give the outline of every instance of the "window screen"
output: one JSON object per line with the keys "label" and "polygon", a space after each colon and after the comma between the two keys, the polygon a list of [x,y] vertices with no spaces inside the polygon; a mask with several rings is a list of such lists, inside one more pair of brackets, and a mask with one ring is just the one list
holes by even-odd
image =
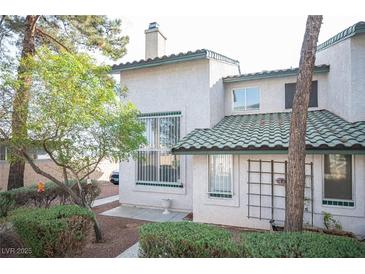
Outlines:
{"label": "window screen", "polygon": [[[294,96],[296,91],[296,83],[286,83],[285,86],[285,108],[288,109],[292,108]],[[309,103],[309,107],[318,107],[318,81],[312,81],[312,88],[311,90]]]}
{"label": "window screen", "polygon": [[324,198],[329,199],[352,200],[352,156],[350,155],[334,154],[324,155]]}

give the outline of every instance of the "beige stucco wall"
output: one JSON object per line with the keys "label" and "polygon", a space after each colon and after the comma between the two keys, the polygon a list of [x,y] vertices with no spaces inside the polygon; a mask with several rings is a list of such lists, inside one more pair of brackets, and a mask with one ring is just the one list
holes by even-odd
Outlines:
{"label": "beige stucco wall", "polygon": [[[181,124],[181,137],[183,137],[195,128],[204,128],[209,127],[210,123],[209,100],[209,60],[197,60],[193,61],[142,69],[126,71],[121,73],[121,86],[129,88],[127,96],[124,100],[132,101],[142,113],[177,111],[181,111],[182,115],[180,122]],[[179,210],[192,210],[192,165],[191,156],[181,156],[181,180],[184,188],[176,188],[136,185],[135,161],[131,159],[120,164],[120,180],[119,184],[120,194],[120,202],[124,204],[128,204],[153,207],[160,207],[162,199],[167,198],[172,199],[172,208]]]}
{"label": "beige stucco wall", "polygon": [[316,64],[330,64],[330,71],[328,77],[328,102],[327,109],[351,122],[360,121],[365,121],[365,110],[364,106],[365,94],[365,33],[340,42],[328,48],[317,53],[316,58]]}
{"label": "beige stucco wall", "polygon": [[222,78],[231,75],[235,75],[239,74],[239,69],[237,65],[229,64],[221,62],[214,60],[210,60],[209,73],[210,98],[210,127],[215,126],[225,115],[224,107],[225,93],[224,86]]}
{"label": "beige stucco wall", "polygon": [[[239,71],[237,65],[230,64],[203,59],[148,68],[125,71],[121,73],[121,87],[128,87],[128,95],[123,100],[131,101],[143,113],[177,111],[181,111],[181,138],[196,128],[208,128],[215,124],[224,116],[223,107],[223,88],[222,77],[231,73],[235,74]],[[184,188],[176,188],[136,185],[135,161],[131,159],[120,164],[120,202],[126,204],[154,207],[161,207],[161,201],[165,198],[172,199],[172,209],[191,211],[193,206],[192,197],[192,163],[191,156],[181,156],[181,178]]]}
{"label": "beige stucco wall", "polygon": [[[225,83],[225,115],[240,114],[265,113],[291,111],[291,109],[285,109],[285,83],[292,83],[296,82],[296,76],[292,76],[288,77],[272,78],[257,80],[229,83]],[[258,87],[260,90],[260,109],[255,111],[233,112],[233,89],[242,88],[246,88],[249,87]],[[328,94],[327,96],[328,84],[328,73],[317,73],[319,74],[314,74],[313,79],[318,81],[318,108],[310,108],[310,110],[323,109],[327,109]]]}
{"label": "beige stucco wall", "polygon": [[[206,155],[197,155],[193,157],[193,163],[194,167],[193,172],[193,201],[194,207],[193,211],[194,221],[198,222],[231,225],[236,226],[266,229],[270,228],[268,220],[260,220],[248,218],[248,183],[248,159],[284,161],[287,160],[287,155],[234,155],[234,176],[233,195],[232,199],[209,198],[207,193],[208,187],[208,159]],[[306,163],[313,162],[313,181],[314,203],[314,226],[323,227],[323,217],[322,212],[330,212],[342,225],[344,230],[351,231],[360,235],[365,235],[365,155],[360,155],[354,156],[354,191],[355,207],[326,206],[322,205],[323,190],[323,155],[307,155]],[[262,197],[262,204],[270,204],[270,198]],[[310,222],[311,215],[305,212],[305,221]],[[269,214],[268,209],[263,209],[262,214]],[[283,207],[285,204],[277,204],[274,206]],[[280,215],[279,210],[275,213]]]}
{"label": "beige stucco wall", "polygon": [[[114,170],[118,170],[118,163],[114,163],[107,160],[103,160],[100,164],[98,168],[95,172],[90,175],[90,179],[102,181],[108,181],[110,173]],[[24,185],[26,186],[38,183],[39,182],[46,182],[50,180],[38,174],[31,168],[29,164],[25,165],[24,181]],[[58,179],[62,180],[63,177],[62,172],[56,165],[49,160],[35,160],[35,163],[43,170],[51,174]],[[9,173],[9,163],[5,161],[0,161],[0,190],[2,191],[6,190],[7,186],[8,179]]]}

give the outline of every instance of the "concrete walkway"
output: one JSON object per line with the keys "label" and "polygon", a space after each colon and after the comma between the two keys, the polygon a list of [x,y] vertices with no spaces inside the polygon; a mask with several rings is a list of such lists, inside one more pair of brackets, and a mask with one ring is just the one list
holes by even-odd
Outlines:
{"label": "concrete walkway", "polygon": [[123,205],[106,211],[100,214],[103,215],[117,217],[128,218],[149,221],[154,222],[181,221],[188,213],[184,212],[180,212],[172,211],[168,214],[162,214],[163,210],[162,209],[140,208],[141,207],[123,206]]}
{"label": "concrete walkway", "polygon": [[127,249],[118,256],[116,257],[119,258],[138,258],[139,248],[139,242],[137,242],[129,248]]}
{"label": "concrete walkway", "polygon": [[102,205],[116,201],[119,199],[119,195],[113,195],[115,196],[110,196],[105,198],[97,199],[93,202],[92,207],[96,207]]}
{"label": "concrete walkway", "polygon": [[[184,217],[189,213],[185,212],[180,212],[172,211],[168,214],[162,214],[163,210],[161,209],[142,208],[138,207],[126,206],[123,205],[118,207],[111,209],[101,213],[101,215],[117,217],[128,218],[148,221],[155,222],[167,222],[165,221],[175,222],[182,221]],[[139,248],[139,241],[120,254],[117,258],[138,258]]]}

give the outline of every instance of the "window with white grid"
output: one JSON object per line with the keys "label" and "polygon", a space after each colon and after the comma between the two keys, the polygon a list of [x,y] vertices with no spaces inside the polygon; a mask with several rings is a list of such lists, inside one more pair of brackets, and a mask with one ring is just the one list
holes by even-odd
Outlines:
{"label": "window with white grid", "polygon": [[182,187],[180,176],[180,156],[171,154],[171,148],[180,140],[180,112],[172,112],[174,113],[146,114],[140,117],[140,120],[145,124],[145,136],[147,140],[147,144],[140,148],[138,152],[136,169],[137,177],[137,185],[161,186],[172,187]]}
{"label": "window with white grid", "polygon": [[210,197],[225,198],[232,198],[233,192],[233,155],[209,155],[209,189],[208,193]]}

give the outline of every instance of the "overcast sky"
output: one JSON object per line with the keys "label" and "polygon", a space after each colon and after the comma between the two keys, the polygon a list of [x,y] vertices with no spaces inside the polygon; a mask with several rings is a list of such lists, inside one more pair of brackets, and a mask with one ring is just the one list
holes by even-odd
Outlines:
{"label": "overcast sky", "polygon": [[[148,26],[149,22],[157,21],[160,25],[160,30],[167,38],[166,53],[170,54],[205,48],[212,50],[240,61],[242,73],[293,67],[298,66],[300,50],[305,28],[306,16],[294,17],[163,17],[159,16],[143,17],[132,17],[121,17],[123,26],[123,32],[130,37],[130,42],[127,47],[128,54],[120,60],[123,62],[143,59],[145,46],[144,31]],[[359,21],[365,21],[365,16],[337,17],[324,15],[324,18],[319,38],[319,43],[324,41],[341,31]]]}

